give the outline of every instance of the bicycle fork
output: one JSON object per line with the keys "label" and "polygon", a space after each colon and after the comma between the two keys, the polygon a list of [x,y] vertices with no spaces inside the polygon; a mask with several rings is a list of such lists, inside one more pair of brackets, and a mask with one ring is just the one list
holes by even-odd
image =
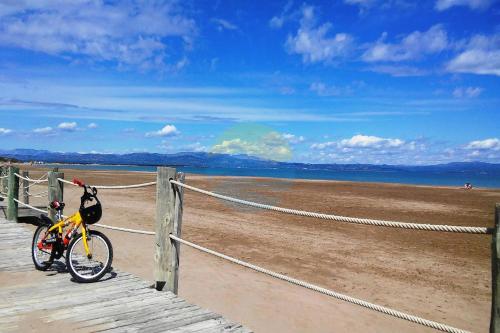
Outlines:
{"label": "bicycle fork", "polygon": [[88,259],[92,259],[92,254],[90,251],[88,244],[88,240],[87,236],[88,234],[88,229],[86,225],[84,225],[82,229],[82,235],[84,248]]}

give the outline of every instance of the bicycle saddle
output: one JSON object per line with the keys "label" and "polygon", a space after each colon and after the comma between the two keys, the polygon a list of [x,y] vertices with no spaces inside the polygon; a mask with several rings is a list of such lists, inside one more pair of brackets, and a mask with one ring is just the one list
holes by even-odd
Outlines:
{"label": "bicycle saddle", "polygon": [[47,225],[50,226],[52,225],[52,221],[47,215],[43,214],[40,215],[41,224]]}
{"label": "bicycle saddle", "polygon": [[56,200],[54,200],[54,201],[50,203],[50,208],[58,210],[62,210],[61,211],[64,209],[65,205],[63,202],[60,202]]}

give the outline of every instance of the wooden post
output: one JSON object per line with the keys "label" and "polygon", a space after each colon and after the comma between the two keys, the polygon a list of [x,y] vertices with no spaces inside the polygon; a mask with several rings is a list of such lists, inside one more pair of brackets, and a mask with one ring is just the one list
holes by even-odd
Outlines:
{"label": "wooden post", "polygon": [[176,168],[161,167],[157,167],[157,193],[156,202],[155,251],[155,263],[154,268],[155,286],[157,290],[163,290],[170,291],[177,294],[178,290],[179,256],[179,244],[177,244],[169,238],[170,233],[180,237],[182,219],[183,193],[179,188],[168,181],[172,179],[184,181],[184,175],[180,173],[176,174]]}
{"label": "wooden post", "polygon": [[[7,178],[2,178],[1,186],[1,190],[6,196],[7,194],[8,182],[8,178],[6,177]],[[8,174],[8,167],[4,166],[2,166],[2,171],[1,175],[3,176],[7,176]]]}
{"label": "wooden post", "polygon": [[18,216],[18,203],[13,199],[18,199],[19,195],[19,178],[14,174],[19,172],[19,167],[10,166],[8,170],[9,170],[8,177],[7,214],[7,219],[13,221],[17,222]]}
{"label": "wooden post", "polygon": [[[49,204],[55,200],[62,202],[63,200],[63,183],[57,180],[57,178],[64,178],[64,173],[52,171],[48,172],[48,202]],[[56,222],[56,211],[49,206],[49,218],[54,222]]]}
{"label": "wooden post", "polygon": [[491,254],[492,266],[492,305],[491,310],[490,333],[500,333],[500,292],[499,288],[500,284],[500,278],[499,274],[500,270],[500,246],[499,242],[500,238],[500,205],[498,202],[495,207],[495,225],[494,230],[492,236],[491,248],[492,252]]}
{"label": "wooden post", "polygon": [[[29,181],[24,179],[23,179],[22,183],[23,193],[23,201],[25,204],[29,204]],[[29,172],[27,171],[23,171],[21,175],[25,178],[29,178]]]}

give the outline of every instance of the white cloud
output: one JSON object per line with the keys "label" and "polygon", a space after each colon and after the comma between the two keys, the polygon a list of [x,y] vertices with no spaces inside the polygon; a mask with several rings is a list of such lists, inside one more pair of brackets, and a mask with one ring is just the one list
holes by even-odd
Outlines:
{"label": "white cloud", "polygon": [[437,0],[435,5],[435,9],[439,11],[443,11],[455,6],[466,6],[472,9],[478,10],[479,9],[485,9],[489,7],[494,1],[492,0]]}
{"label": "white cloud", "polygon": [[257,140],[237,138],[223,140],[219,143],[213,146],[210,151],[215,153],[234,154],[244,154],[271,160],[283,161],[290,160],[292,152],[283,136],[275,132],[269,132],[261,137]]}
{"label": "white cloud", "polygon": [[309,89],[314,92],[318,94],[316,95],[323,96],[339,96],[351,92],[350,88],[348,88],[344,89],[336,86],[328,86],[323,83],[319,82],[315,82],[311,84]]}
{"label": "white cloud", "polygon": [[199,142],[194,142],[196,143],[189,144],[184,147],[183,150],[185,149],[189,151],[200,152],[205,152],[209,149],[208,148]]}
{"label": "white cloud", "polygon": [[7,128],[0,128],[0,135],[4,135],[12,133],[12,130]]}
{"label": "white cloud", "polygon": [[349,53],[353,45],[353,40],[352,36],[346,33],[342,33],[330,34],[332,27],[331,23],[327,23],[317,26],[314,7],[305,5],[302,9],[302,17],[300,21],[300,26],[296,34],[288,36],[285,46],[290,53],[295,53],[301,55],[304,63],[309,63],[324,62],[328,63],[344,57]]}
{"label": "white cloud", "polygon": [[89,126],[86,126],[90,129],[94,129],[98,127],[99,126],[95,123],[93,122],[87,125]]}
{"label": "white cloud", "polygon": [[432,26],[429,30],[423,32],[415,31],[405,37],[398,43],[388,43],[384,41],[387,39],[387,33],[382,34],[381,38],[370,46],[363,54],[362,59],[367,62],[391,61],[394,62],[419,59],[427,55],[441,52],[446,49],[449,45],[446,32],[440,24]]}
{"label": "white cloud", "polygon": [[483,89],[479,87],[456,87],[453,92],[453,96],[456,98],[473,98],[477,97],[482,93]]}
{"label": "white cloud", "polygon": [[58,125],[58,128],[64,131],[75,131],[77,128],[77,123],[75,122],[63,122]]}
{"label": "white cloud", "polygon": [[487,150],[500,151],[500,139],[496,138],[488,138],[490,139],[472,141],[468,143],[465,147],[466,149],[473,150]]}
{"label": "white cloud", "polygon": [[316,149],[321,150],[327,148],[333,147],[337,147],[338,145],[338,143],[333,141],[327,141],[329,142],[319,143],[314,143],[311,145],[311,149]]}
{"label": "white cloud", "polygon": [[174,136],[180,134],[180,133],[174,125],[167,125],[160,129],[161,130],[146,133],[145,137],[163,137]]}
{"label": "white cloud", "polygon": [[220,31],[225,30],[238,30],[238,27],[234,24],[226,20],[218,18],[213,18],[212,21],[214,23],[217,25],[217,29]]}
{"label": "white cloud", "polygon": [[301,143],[305,141],[305,137],[303,136],[299,136],[292,134],[288,133],[284,133],[283,135],[282,133],[282,138],[291,144],[296,144]]}
{"label": "white cloud", "polygon": [[344,139],[339,142],[339,147],[348,148],[366,148],[397,147],[401,147],[405,143],[403,140],[397,139],[383,138],[375,136],[356,135],[349,139]]}
{"label": "white cloud", "polygon": [[269,25],[271,28],[278,29],[282,27],[284,23],[285,19],[284,17],[280,16],[273,16],[269,22]]}
{"label": "white cloud", "polygon": [[429,74],[429,72],[420,68],[415,67],[411,66],[397,65],[389,64],[391,65],[379,65],[368,68],[371,71],[379,73],[388,74],[395,77],[404,77],[421,76]]}
{"label": "white cloud", "polygon": [[272,17],[270,21],[269,22],[269,26],[274,29],[280,29],[284,24],[290,17],[292,14],[290,13],[290,9],[291,9],[293,5],[293,1],[289,0],[285,6],[283,10],[279,15]]}
{"label": "white cloud", "polygon": [[466,44],[465,49],[447,64],[446,68],[449,72],[462,73],[467,73],[500,76],[500,35],[498,33],[490,36],[480,35],[473,36]]}
{"label": "white cloud", "polygon": [[[321,150],[327,148],[347,149],[354,148],[399,148],[406,144],[402,139],[384,138],[375,136],[359,135],[355,135],[348,139],[343,139],[339,141],[330,141],[322,143],[315,143],[311,145],[311,149],[317,149]],[[411,142],[407,146],[411,150],[415,143]]]}
{"label": "white cloud", "polygon": [[42,128],[35,128],[33,131],[34,133],[39,134],[48,134],[53,132],[53,128],[51,127],[44,127]]}
{"label": "white cloud", "polygon": [[424,139],[420,139],[408,141],[397,138],[387,138],[375,136],[361,135],[355,135],[351,137],[332,141],[315,143],[310,146],[309,160],[321,163],[370,163],[379,164],[383,163],[392,164],[422,164],[420,156],[428,156],[431,158],[442,155],[439,153],[434,156],[434,152],[429,152],[429,148]]}
{"label": "white cloud", "polygon": [[372,5],[375,1],[376,0],[344,0],[344,3],[352,5],[368,6]]}
{"label": "white cloud", "polygon": [[136,66],[144,70],[165,66],[167,46],[166,38],[178,38],[189,44],[195,33],[195,22],[184,16],[177,3],[145,2],[133,0],[125,2],[110,2],[86,0],[79,1],[12,1],[0,9],[0,44],[9,47],[17,47],[59,56],[73,60],[113,61],[122,66]]}

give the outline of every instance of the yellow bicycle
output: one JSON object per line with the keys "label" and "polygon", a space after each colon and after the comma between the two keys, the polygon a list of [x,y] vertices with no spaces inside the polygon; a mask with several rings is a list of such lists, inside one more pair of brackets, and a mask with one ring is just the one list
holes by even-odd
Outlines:
{"label": "yellow bicycle", "polygon": [[[88,226],[99,221],[102,215],[102,207],[97,195],[97,189],[86,185],[81,181],[74,178],[73,182],[83,188],[84,192],[81,198],[81,203],[79,211],[68,217],[64,218],[62,212],[65,206],[64,202],[54,201],[49,206],[56,210],[57,222],[53,223],[46,215],[41,215],[40,223],[34,234],[32,246],[32,258],[36,269],[44,271],[50,268],[54,261],[63,257],[65,252],[66,267],[74,279],[79,282],[96,282],[110,270],[113,258],[113,249],[110,241],[103,233],[93,230],[89,230]],[[81,234],[77,230],[81,228]]]}

